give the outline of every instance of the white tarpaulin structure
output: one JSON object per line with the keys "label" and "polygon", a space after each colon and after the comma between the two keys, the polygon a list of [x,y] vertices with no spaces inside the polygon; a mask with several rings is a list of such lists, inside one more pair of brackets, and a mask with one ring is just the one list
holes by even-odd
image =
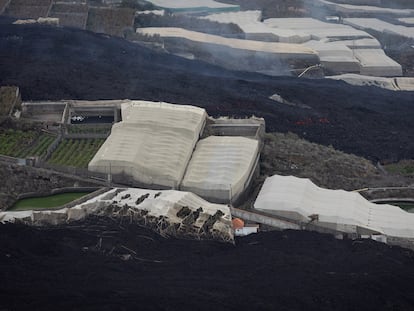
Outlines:
{"label": "white tarpaulin structure", "polygon": [[365,32],[354,28],[350,26],[341,24],[323,22],[316,19],[310,18],[270,18],[265,20],[264,19],[264,24],[271,28],[278,29],[287,29],[292,30],[309,35],[312,39],[316,40],[320,40],[324,38],[332,38],[345,40],[354,39],[367,38],[371,38],[372,36]]}
{"label": "white tarpaulin structure", "polygon": [[414,78],[406,77],[391,78],[383,77],[367,76],[355,74],[342,74],[344,75],[330,76],[325,78],[328,78],[337,80],[341,80],[349,84],[359,86],[374,86],[394,91],[414,91]]}
{"label": "white tarpaulin structure", "polygon": [[361,75],[378,76],[390,77],[397,76],[402,76],[402,69],[401,65],[386,55],[384,51],[380,49],[356,49],[352,51],[354,51],[355,57],[359,60],[361,68],[360,73]]}
{"label": "white tarpaulin structure", "polygon": [[[378,41],[366,32],[347,25],[323,22],[312,18],[271,18],[264,21],[265,24],[276,29],[288,29],[292,31],[299,31],[310,35],[313,39],[301,44],[316,51],[318,54],[322,65],[332,73],[336,74],[349,73],[359,73],[363,75],[384,76],[402,76],[402,69],[400,65],[385,54]],[[349,20],[361,20],[367,21],[376,19],[346,19]],[[396,26],[398,29],[403,28],[407,30],[410,27]]]}
{"label": "white tarpaulin structure", "polygon": [[366,234],[384,234],[388,236],[410,238],[414,238],[414,215],[392,205],[376,204],[369,202],[358,193],[339,190],[331,190],[320,188],[307,179],[290,176],[275,175],[267,178],[254,204],[254,208],[260,211],[270,213],[306,223],[312,220],[318,225],[343,232]]}
{"label": "white tarpaulin structure", "polygon": [[88,165],[89,170],[113,175],[122,174],[132,177],[136,181],[143,184],[177,188],[184,174],[187,165],[204,124],[207,115],[204,109],[191,106],[171,105],[173,104],[139,101],[133,101],[129,103],[122,104],[122,122],[114,124],[111,134]]}
{"label": "white tarpaulin structure", "polygon": [[174,12],[176,11],[180,12],[193,11],[204,11],[208,10],[219,11],[237,11],[241,8],[237,5],[233,5],[225,3],[218,2],[213,0],[173,0],[175,1],[167,0],[147,0],[151,3],[157,7],[170,10]]}
{"label": "white tarpaulin structure", "polygon": [[249,11],[245,11],[211,14],[201,18],[222,23],[233,23],[239,26],[245,34],[247,40],[272,41],[290,43],[301,43],[310,40],[311,36],[308,34],[284,28],[274,28],[270,27],[261,21],[262,11],[254,10]]}
{"label": "white tarpaulin structure", "polygon": [[[14,212],[10,211],[0,212],[0,223],[20,221],[31,225],[55,225],[83,219],[89,215],[100,215],[114,217],[128,217],[131,222],[142,223],[162,233],[164,229],[166,234],[174,234],[201,238],[205,237],[228,241],[233,241],[233,235],[230,209],[227,205],[215,204],[206,201],[192,193],[172,190],[153,190],[134,188],[114,188],[71,208],[65,208],[57,210],[29,211]],[[156,224],[162,221],[164,225],[159,229]]]}
{"label": "white tarpaulin structure", "polygon": [[186,30],[181,28],[166,27],[154,28],[137,28],[136,32],[142,34],[151,36],[158,35],[163,39],[167,50],[171,47],[173,51],[181,50],[177,55],[182,55],[188,53],[198,53],[198,58],[231,70],[238,70],[259,72],[270,75],[291,75],[291,71],[297,68],[302,68],[319,64],[319,57],[315,51],[299,44],[248,40],[222,37],[221,36]]}
{"label": "white tarpaulin structure", "polygon": [[322,41],[311,40],[303,44],[315,50],[318,54],[322,65],[327,69],[334,73],[339,72],[349,72],[360,73],[360,64],[358,60],[355,56],[352,50],[344,44],[339,43],[333,44]]}
{"label": "white tarpaulin structure", "polygon": [[398,18],[399,21],[405,23],[409,25],[413,25],[414,27],[414,17],[407,17],[403,18]]}
{"label": "white tarpaulin structure", "polygon": [[[121,104],[122,121],[114,124],[110,135],[90,162],[88,167],[90,171],[107,174],[117,183],[125,184],[156,189],[164,189],[168,188],[181,189],[195,193],[214,202],[226,203],[239,196],[248,185],[252,173],[256,167],[259,155],[259,140],[238,136],[210,136],[199,141],[206,123],[207,115],[204,109],[192,106],[168,104],[160,102],[134,101],[126,101]],[[217,124],[226,126],[225,119],[221,119]],[[238,130],[234,130],[236,135],[242,135]]]}
{"label": "white tarpaulin structure", "polygon": [[294,44],[274,42],[267,42],[229,38],[198,32],[187,30],[182,28],[168,27],[151,27],[147,28],[137,28],[136,32],[148,35],[158,35],[162,37],[178,38],[182,38],[196,42],[218,45],[226,46],[230,48],[258,52],[269,53],[274,54],[282,58],[287,57],[291,57],[306,58],[310,56],[316,56],[316,52],[311,49],[298,44]]}
{"label": "white tarpaulin structure", "polygon": [[237,197],[246,189],[251,175],[257,163],[259,152],[259,143],[257,140],[243,137],[214,136],[210,136],[205,139],[200,140],[197,145],[195,151],[187,169],[187,171],[182,183],[181,190],[190,191],[208,199],[211,198],[216,201],[227,202]]}
{"label": "white tarpaulin structure", "polygon": [[371,29],[376,31],[389,33],[401,36],[408,38],[414,38],[414,27],[408,27],[400,25],[395,25],[376,18],[345,18],[343,22],[346,24],[359,29]]}
{"label": "white tarpaulin structure", "polygon": [[336,3],[324,0],[315,0],[316,5],[326,6],[326,7],[339,13],[349,13],[370,14],[375,15],[380,14],[384,14],[400,16],[409,16],[414,13],[414,9],[397,9],[382,7],[366,5],[354,5],[350,4]]}

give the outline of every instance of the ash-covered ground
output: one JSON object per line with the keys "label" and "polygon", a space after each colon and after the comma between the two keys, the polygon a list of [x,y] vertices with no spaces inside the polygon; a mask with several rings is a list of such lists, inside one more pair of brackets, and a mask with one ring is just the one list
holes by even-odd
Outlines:
{"label": "ash-covered ground", "polygon": [[[124,98],[166,101],[171,103],[190,104],[205,107],[210,115],[250,116],[255,115],[265,117],[268,131],[293,132],[308,140],[325,145],[331,145],[340,150],[362,156],[374,161],[380,160],[387,162],[412,157],[414,153],[414,136],[413,125],[414,115],[414,92],[393,92],[373,87],[354,87],[338,81],[301,79],[289,77],[272,77],[251,73],[230,71],[201,62],[188,60],[162,53],[158,53],[133,43],[123,40],[80,30],[33,25],[10,25],[3,20],[0,30],[0,85],[15,85],[20,86],[24,100],[99,99],[120,99]],[[269,99],[275,92],[292,104],[286,105]]]}
{"label": "ash-covered ground", "polygon": [[[331,236],[301,231],[266,232],[236,240],[236,245],[207,241],[165,239],[144,228],[94,217],[82,222],[56,227],[35,228],[18,225],[0,225],[0,310],[211,310],[414,310],[414,255],[412,251],[371,241],[336,240]],[[395,160],[412,157],[414,153],[412,123],[414,119],[414,95],[407,92],[393,92],[375,88],[350,86],[338,81],[297,79],[289,77],[269,77],[251,73],[227,71],[218,67],[159,53],[126,41],[79,30],[32,25],[10,25],[4,22],[0,27],[0,85],[15,85],[20,86],[24,100],[99,99],[135,99],[158,100],[205,107],[211,115],[249,116],[253,114],[265,117],[268,131],[294,132],[306,139],[375,160]],[[286,105],[269,99],[275,92],[292,104]]]}
{"label": "ash-covered ground", "polygon": [[83,222],[57,227],[36,228],[19,225],[0,225],[0,309],[9,310],[231,310],[414,310],[414,252],[368,240],[336,240],[332,236],[315,233],[298,231],[268,232],[237,239],[235,245],[208,241],[165,239],[149,230],[134,225],[120,224],[109,219],[93,217]]}

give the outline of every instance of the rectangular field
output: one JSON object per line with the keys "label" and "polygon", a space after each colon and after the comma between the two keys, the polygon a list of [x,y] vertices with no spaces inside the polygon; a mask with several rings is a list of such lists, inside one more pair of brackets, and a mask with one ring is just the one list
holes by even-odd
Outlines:
{"label": "rectangular field", "polygon": [[63,139],[56,149],[52,154],[48,162],[52,164],[79,167],[87,167],[90,161],[96,153],[105,140],[106,139]]}
{"label": "rectangular field", "polygon": [[32,18],[36,19],[40,17],[47,17],[50,7],[52,3],[52,0],[35,0],[37,1],[29,0],[12,0],[8,6],[5,11],[5,14],[11,16],[19,18]]}
{"label": "rectangular field", "polygon": [[20,158],[25,158],[33,156],[44,156],[48,148],[56,138],[55,136],[50,134],[44,133],[39,134],[38,132],[34,131],[25,131],[9,129],[4,131],[0,132],[0,154]]}

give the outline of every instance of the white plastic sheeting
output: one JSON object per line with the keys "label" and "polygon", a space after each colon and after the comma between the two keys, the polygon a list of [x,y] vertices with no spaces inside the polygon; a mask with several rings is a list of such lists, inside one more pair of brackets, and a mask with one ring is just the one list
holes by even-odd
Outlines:
{"label": "white plastic sheeting", "polygon": [[198,32],[186,30],[186,29],[170,27],[151,27],[149,28],[137,28],[136,32],[148,35],[160,35],[161,37],[182,38],[196,42],[226,46],[231,48],[256,52],[261,52],[274,54],[280,57],[290,57],[305,58],[311,56],[316,56],[316,52],[311,49],[298,44],[294,44],[274,42],[267,42],[229,38]]}
{"label": "white plastic sheeting", "polygon": [[414,238],[414,214],[408,213],[396,206],[371,203],[362,197],[359,193],[340,190],[331,190],[319,188],[308,179],[286,176],[275,175],[267,178],[254,204],[254,209],[286,217],[307,223],[311,221],[311,217],[316,219],[315,224],[344,232],[355,233],[378,233],[396,237]]}
{"label": "white plastic sheeting", "polygon": [[149,2],[160,8],[173,9],[179,9],[183,10],[190,9],[206,8],[211,9],[225,9],[238,10],[240,6],[236,5],[232,5],[211,0],[173,0],[175,1],[167,0],[149,0]]}
{"label": "white plastic sheeting", "polygon": [[403,18],[398,18],[399,21],[410,25],[414,25],[414,17],[407,17]]}
{"label": "white plastic sheeting", "polygon": [[214,224],[211,232],[217,232],[218,237],[225,240],[232,240],[233,238],[231,215],[230,209],[227,205],[215,204],[209,202],[192,193],[172,190],[153,190],[134,188],[119,189],[113,189],[69,210],[77,210],[89,214],[97,213],[101,214],[105,212],[106,207],[113,206],[120,208],[126,206],[133,211],[138,210],[147,211],[146,216],[166,219],[169,225],[183,223],[183,219],[176,215],[184,206],[193,212],[201,208],[199,216],[191,226],[195,232],[199,231],[207,220],[209,216],[213,216],[217,211],[221,211],[222,215]]}
{"label": "white plastic sheeting", "polygon": [[304,43],[304,45],[313,49],[318,53],[321,63],[324,67],[334,73],[341,72],[351,72],[360,73],[360,65],[359,61],[355,57],[353,50],[352,50],[340,41],[334,44],[331,44],[323,41],[319,41],[311,40],[311,41]]}
{"label": "white plastic sheeting", "polygon": [[222,215],[214,224],[212,230],[219,233],[218,236],[225,240],[233,240],[231,214],[228,205],[214,204],[206,201],[192,193],[172,190],[153,190],[134,188],[114,188],[87,201],[74,207],[56,210],[34,211],[26,211],[16,212],[10,211],[0,212],[0,223],[22,221],[29,224],[38,225],[50,224],[55,225],[72,221],[80,220],[89,215],[96,214],[114,216],[110,214],[115,205],[120,208],[127,206],[133,211],[136,210],[144,210],[146,215],[153,217],[163,217],[167,220],[169,224],[180,224],[184,220],[176,215],[181,208],[186,207],[191,211],[195,211],[201,207],[203,209],[193,225],[195,230],[200,229],[209,217],[214,215],[217,211],[221,211]]}
{"label": "white plastic sheeting", "polygon": [[233,198],[238,197],[245,189],[254,168],[259,155],[259,144],[257,140],[243,137],[214,136],[210,136],[205,139],[199,141],[189,165],[181,187],[182,190],[190,191],[208,199],[220,202],[227,202]]}
{"label": "white plastic sheeting", "polygon": [[359,72],[363,75],[378,76],[402,76],[402,69],[401,65],[396,62],[386,55],[384,51],[380,49],[355,49],[354,51],[355,57],[359,60],[361,68]]}
{"label": "white plastic sheeting", "polygon": [[277,29],[284,29],[293,30],[297,32],[302,33],[309,35],[312,39],[316,40],[320,40],[324,38],[333,38],[346,40],[349,39],[372,38],[369,34],[365,32],[346,25],[332,23],[328,23],[320,21],[316,19],[310,18],[271,18],[264,20],[264,24],[272,28]]}
{"label": "white plastic sheeting", "polygon": [[408,16],[414,14],[414,9],[397,9],[381,7],[366,5],[354,5],[350,4],[334,3],[329,1],[323,0],[315,0],[316,4],[328,7],[328,8],[340,13],[351,13],[376,14],[384,14],[400,16]]}
{"label": "white plastic sheeting", "polygon": [[349,84],[353,85],[362,86],[374,86],[390,90],[397,91],[414,91],[414,78],[405,77],[397,78],[378,77],[372,76],[367,76],[355,74],[342,74],[344,75],[330,76],[326,78],[344,81]]}
{"label": "white plastic sheeting", "polygon": [[261,11],[254,10],[256,11],[245,11],[226,13],[211,14],[202,18],[222,23],[233,23],[239,26],[245,34],[246,39],[264,41],[275,41],[289,43],[301,43],[310,40],[311,36],[308,34],[302,33],[299,31],[295,31],[288,29],[270,27],[261,21]]}
{"label": "white plastic sheeting", "polygon": [[206,114],[205,110],[197,107],[176,105],[171,104],[140,101],[133,101],[122,105],[122,122],[114,124],[111,134],[103,144],[89,164],[89,170],[110,174],[124,174],[130,176],[139,183],[176,188],[181,181],[195,145],[205,122]]}
{"label": "white plastic sheeting", "polygon": [[345,24],[361,29],[372,29],[372,30],[394,34],[408,38],[414,38],[414,27],[408,27],[400,25],[395,25],[376,18],[345,18],[344,21]]}

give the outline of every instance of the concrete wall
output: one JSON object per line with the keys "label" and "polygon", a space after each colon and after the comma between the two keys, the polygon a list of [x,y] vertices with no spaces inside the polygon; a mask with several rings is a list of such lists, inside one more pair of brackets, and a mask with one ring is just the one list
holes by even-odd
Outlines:
{"label": "concrete wall", "polygon": [[22,105],[22,116],[25,117],[29,117],[29,118],[35,115],[42,114],[58,114],[63,115],[64,110],[66,105],[66,102],[23,102]]}

